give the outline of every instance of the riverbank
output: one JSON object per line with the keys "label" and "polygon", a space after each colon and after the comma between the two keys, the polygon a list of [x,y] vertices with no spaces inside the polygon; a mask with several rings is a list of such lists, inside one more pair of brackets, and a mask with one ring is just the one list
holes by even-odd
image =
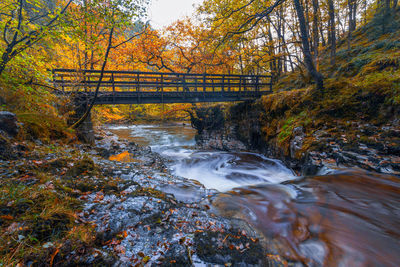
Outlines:
{"label": "riverbank", "polygon": [[267,247],[263,238],[242,220],[225,218],[215,215],[211,202],[217,191],[206,189],[199,183],[169,174],[162,158],[147,147],[141,147],[131,142],[120,140],[108,131],[97,135],[95,148],[79,144],[71,145],[57,144],[45,145],[39,141],[21,143],[13,148],[18,157],[1,161],[1,222],[0,226],[2,239],[0,249],[2,264],[39,265],[94,265],[110,266],[118,263],[124,266],[152,264],[173,265],[185,265],[210,263],[224,265],[243,264],[247,266],[272,264],[278,266],[287,262]]}

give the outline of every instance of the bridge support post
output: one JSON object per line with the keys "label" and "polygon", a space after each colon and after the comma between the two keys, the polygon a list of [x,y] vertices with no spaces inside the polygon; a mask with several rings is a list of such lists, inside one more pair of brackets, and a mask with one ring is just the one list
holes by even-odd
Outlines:
{"label": "bridge support post", "polygon": [[[89,115],[81,125],[76,129],[76,133],[79,140],[84,143],[90,144],[94,144],[95,141],[93,125],[91,118],[91,113],[89,113]],[[84,97],[80,97],[76,96],[73,101],[75,114],[70,117],[69,120],[69,124],[72,124],[71,125],[81,118],[86,111],[88,106],[86,99],[88,98]]]}

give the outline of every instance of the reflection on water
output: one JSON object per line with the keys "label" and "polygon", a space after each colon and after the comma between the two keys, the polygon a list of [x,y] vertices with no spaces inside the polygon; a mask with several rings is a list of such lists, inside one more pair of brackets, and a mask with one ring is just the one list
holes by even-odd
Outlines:
{"label": "reflection on water", "polygon": [[183,147],[193,147],[195,144],[194,138],[196,131],[188,125],[180,123],[164,123],[166,124],[142,125],[129,125],[111,126],[106,128],[120,137],[134,142],[139,145],[144,146],[150,146],[155,151],[160,151],[166,148]]}
{"label": "reflection on water", "polygon": [[237,216],[241,217],[262,231],[264,235],[275,239],[283,254],[290,258],[301,261],[310,266],[400,266],[400,187],[399,178],[374,174],[358,172],[350,172],[324,176],[311,177],[295,181],[290,181],[280,185],[267,184],[235,189],[221,196],[214,204],[224,212],[237,212]]}
{"label": "reflection on water", "polygon": [[149,145],[152,149],[171,161],[169,165],[174,174],[180,176],[201,182],[205,187],[215,189],[222,191],[245,185],[250,185],[268,182],[273,183],[277,183],[295,178],[293,173],[278,161],[270,159],[258,154],[250,153],[233,153],[217,151],[198,151],[194,149],[195,143],[194,138],[196,131],[187,125],[177,124],[170,124],[153,125],[115,126],[108,129],[121,137],[135,142],[140,145]]}

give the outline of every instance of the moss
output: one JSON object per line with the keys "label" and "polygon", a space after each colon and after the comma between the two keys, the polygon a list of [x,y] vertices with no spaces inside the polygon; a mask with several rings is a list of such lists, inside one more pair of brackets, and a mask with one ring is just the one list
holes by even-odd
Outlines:
{"label": "moss", "polygon": [[23,235],[28,235],[36,242],[40,243],[50,241],[53,239],[63,238],[69,229],[72,223],[72,217],[68,214],[59,213],[55,213],[48,218],[44,218],[38,217],[31,221],[27,221],[28,224],[30,224],[30,229],[23,232]]}
{"label": "moss", "polygon": [[282,143],[286,141],[291,137],[293,130],[295,126],[294,124],[295,120],[296,119],[292,117],[285,121],[285,122],[281,129],[280,133],[278,135],[278,140],[281,144]]}
{"label": "moss", "polygon": [[[80,256],[89,253],[96,245],[94,244],[95,234],[94,227],[88,224],[80,223],[76,220],[76,214],[82,211],[83,202],[76,198],[82,195],[76,188],[90,190],[96,187],[99,191],[103,188],[116,189],[116,182],[112,179],[108,180],[100,175],[93,161],[86,156],[75,162],[69,156],[47,162],[36,155],[43,153],[43,157],[47,155],[47,149],[42,149],[39,153],[35,152],[35,161],[44,163],[19,166],[17,175],[0,180],[0,233],[2,237],[0,244],[0,265],[8,265],[14,263],[24,264],[28,261],[39,266],[48,264],[52,257],[55,265],[61,263],[66,265],[80,262]],[[76,163],[71,174],[78,174],[87,176],[86,178],[72,177],[62,173],[70,167],[72,163]],[[76,257],[70,258],[71,251],[75,253]],[[54,258],[55,248],[60,249]],[[42,246],[49,241],[49,248]],[[99,175],[98,179],[88,173]],[[29,176],[29,181],[24,178]],[[62,154],[61,150],[56,152]],[[54,153],[54,149],[50,150]]]}
{"label": "moss", "polygon": [[92,159],[87,156],[84,156],[82,159],[74,163],[74,166],[67,171],[67,175],[70,176],[75,177],[84,174],[94,174],[97,170],[97,166],[96,168],[95,164]]}
{"label": "moss", "polygon": [[17,113],[18,120],[23,124],[22,133],[23,137],[32,140],[37,139],[41,139],[45,141],[52,140],[61,140],[69,138],[73,136],[73,130],[69,129],[65,121],[58,117],[52,115],[33,113]]}

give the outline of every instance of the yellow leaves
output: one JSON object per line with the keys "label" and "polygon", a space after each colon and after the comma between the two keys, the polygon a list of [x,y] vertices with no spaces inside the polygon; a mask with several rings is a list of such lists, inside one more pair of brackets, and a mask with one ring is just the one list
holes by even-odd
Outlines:
{"label": "yellow leaves", "polygon": [[111,123],[119,121],[125,118],[123,117],[122,112],[119,108],[115,107],[110,107],[112,108],[106,107],[99,107],[95,110],[97,110],[97,114],[102,122]]}
{"label": "yellow leaves", "polygon": [[123,153],[116,155],[111,156],[110,155],[109,160],[113,161],[126,162],[130,162],[132,161],[132,157],[130,153],[128,151],[124,151]]}

